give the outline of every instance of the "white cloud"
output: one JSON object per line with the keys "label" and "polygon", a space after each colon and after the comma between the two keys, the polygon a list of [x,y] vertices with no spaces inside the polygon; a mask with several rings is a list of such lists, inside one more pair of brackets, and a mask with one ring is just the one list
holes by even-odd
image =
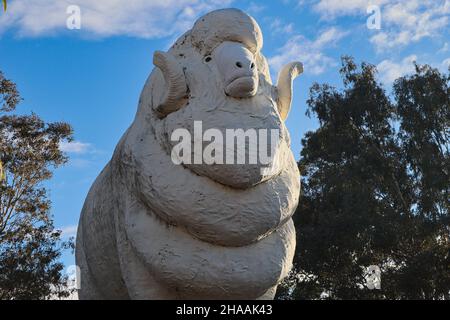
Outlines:
{"label": "white cloud", "polygon": [[276,19],[272,19],[272,21],[270,24],[270,28],[273,33],[290,34],[294,31],[294,24],[292,23],[287,24],[285,23],[280,19],[278,18],[274,18]]}
{"label": "white cloud", "polygon": [[60,147],[61,151],[69,153],[73,153],[82,154],[87,152],[91,149],[91,145],[92,144],[75,141],[69,142],[64,141],[60,143]]}
{"label": "white cloud", "polygon": [[412,34],[408,31],[402,31],[397,33],[393,32],[391,33],[385,32],[381,32],[375,35],[370,38],[370,42],[374,44],[378,51],[380,51],[400,46],[405,46],[411,42]]}
{"label": "white cloud", "polygon": [[334,45],[341,39],[349,33],[344,31],[343,31],[335,27],[331,27],[320,34],[314,42],[314,47],[320,49],[326,46],[330,45]]}
{"label": "white cloud", "polygon": [[267,8],[264,5],[258,4],[255,2],[251,2],[248,7],[247,10],[250,14],[257,14],[265,10]]}
{"label": "white cloud", "polygon": [[333,45],[348,33],[334,27],[333,27],[324,31],[313,41],[309,40],[301,35],[297,35],[290,38],[283,47],[278,50],[279,53],[269,59],[269,63],[275,72],[278,72],[282,66],[291,61],[301,61],[304,65],[305,73],[308,73],[316,75],[325,72],[328,68],[336,65],[336,62],[322,52],[327,46]]}
{"label": "white cloud", "polygon": [[123,35],[147,38],[157,38],[169,36],[179,33],[190,27],[198,16],[214,9],[228,6],[233,0],[136,0],[132,1],[112,0],[42,0],[38,1],[32,0],[22,0],[20,1],[12,1],[9,5],[7,13],[0,15],[0,33],[13,28],[20,36],[41,36],[56,33],[66,30],[66,20],[69,15],[65,13],[68,5],[78,5],[81,10],[81,31],[99,37]]}
{"label": "white cloud", "polygon": [[450,68],[450,58],[448,58],[444,60],[443,59],[442,64],[443,68],[445,68],[445,70],[449,70],[447,69]]}
{"label": "white cloud", "polygon": [[410,55],[397,63],[391,60],[384,60],[376,66],[379,73],[380,80],[385,84],[391,84],[398,78],[407,74],[414,72],[414,63],[417,59],[417,55]]}
{"label": "white cloud", "polygon": [[404,46],[414,42],[417,42],[426,37],[430,37],[445,36],[450,22],[449,18],[450,10],[450,0],[370,0],[319,0],[313,5],[313,9],[320,14],[323,19],[333,19],[340,16],[355,15],[360,15],[364,17],[369,17],[366,11],[369,5],[379,5],[381,10],[381,31],[372,36],[370,40],[379,51]]}
{"label": "white cloud", "polygon": [[444,53],[450,51],[450,47],[449,42],[445,42],[443,46],[438,52],[440,53]]}
{"label": "white cloud", "polygon": [[372,37],[370,42],[374,43],[379,50],[407,45],[407,44],[417,42],[426,37],[433,37],[443,35],[449,24],[450,3],[448,0],[444,1],[416,1],[401,2],[389,4],[382,11],[382,23],[385,23],[390,31],[384,31]]}
{"label": "white cloud", "polygon": [[351,15],[363,13],[365,14],[368,6],[371,5],[381,5],[390,1],[388,0],[374,0],[370,1],[366,0],[321,0],[313,5],[313,9],[320,14],[323,19],[331,19],[335,18],[339,16],[347,15]]}
{"label": "white cloud", "polygon": [[66,238],[68,238],[76,236],[78,225],[70,225],[68,226],[63,227],[59,230],[61,230],[61,237]]}

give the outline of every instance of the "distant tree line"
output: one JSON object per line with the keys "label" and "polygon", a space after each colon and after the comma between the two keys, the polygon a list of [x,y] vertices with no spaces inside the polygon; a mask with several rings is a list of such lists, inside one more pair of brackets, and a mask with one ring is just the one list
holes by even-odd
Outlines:
{"label": "distant tree line", "polygon": [[50,201],[46,190],[42,183],[52,177],[52,170],[66,162],[67,158],[60,149],[60,142],[72,139],[72,129],[67,123],[46,123],[34,113],[29,115],[17,115],[13,113],[21,99],[15,84],[0,73],[0,299],[42,299],[67,297],[70,293],[66,285],[67,280],[63,272],[64,266],[59,260],[63,250],[72,248],[72,241],[62,242],[60,231],[55,230],[50,212]]}
{"label": "distant tree line", "polygon": [[[327,84],[314,84],[309,92],[307,115],[317,117],[320,125],[317,130],[307,132],[302,141],[301,159],[298,164],[302,175],[302,187],[299,205],[294,219],[297,231],[297,249],[294,262],[295,270],[279,293],[279,298],[298,299],[450,299],[450,91],[449,86],[450,72],[445,74],[427,65],[415,65],[415,74],[398,78],[394,83],[390,95],[376,79],[377,69],[372,65],[363,63],[359,68],[351,57],[343,57],[341,72],[344,87],[339,90]],[[372,265],[379,267],[381,272],[381,290],[367,288],[366,268]]]}

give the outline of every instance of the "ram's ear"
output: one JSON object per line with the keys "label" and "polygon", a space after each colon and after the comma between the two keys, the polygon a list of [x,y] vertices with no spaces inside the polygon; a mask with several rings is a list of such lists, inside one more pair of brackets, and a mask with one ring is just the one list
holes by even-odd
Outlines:
{"label": "ram's ear", "polygon": [[155,107],[155,111],[159,118],[164,118],[169,114],[178,110],[186,104],[188,95],[188,89],[185,76],[182,68],[173,55],[159,51],[155,51],[153,58],[153,64],[160,69],[163,75],[165,83],[165,92],[161,103]]}

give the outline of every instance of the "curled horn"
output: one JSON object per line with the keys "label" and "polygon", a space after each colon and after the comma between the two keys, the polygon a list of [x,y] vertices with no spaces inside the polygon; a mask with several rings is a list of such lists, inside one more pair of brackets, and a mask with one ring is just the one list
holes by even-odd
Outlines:
{"label": "curled horn", "polygon": [[178,110],[186,104],[188,89],[184,73],[182,68],[173,55],[159,51],[155,51],[153,58],[153,64],[161,70],[166,84],[166,90],[163,99],[155,109],[156,112],[159,118],[164,118],[169,114]]}
{"label": "curled horn", "polygon": [[278,98],[278,110],[280,114],[282,120],[285,120],[287,117],[291,107],[292,95],[292,90],[293,80],[303,72],[303,64],[300,62],[291,62],[282,68],[279,74],[277,86]]}

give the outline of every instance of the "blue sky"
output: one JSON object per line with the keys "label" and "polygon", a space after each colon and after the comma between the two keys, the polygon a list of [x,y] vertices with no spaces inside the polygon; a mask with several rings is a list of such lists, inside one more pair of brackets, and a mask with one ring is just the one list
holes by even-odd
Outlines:
{"label": "blue sky", "polygon": [[[70,0],[10,0],[7,13],[0,13],[0,68],[7,77],[15,81],[24,99],[17,112],[22,113],[35,112],[48,121],[67,121],[74,127],[75,143],[62,145],[70,157],[70,163],[56,171],[54,177],[48,184],[56,226],[63,230],[66,237],[74,234],[83,202],[91,184],[110,158],[116,144],[134,117],[140,92],[147,77],[152,69],[152,56],[154,51],[167,49],[199,16],[211,10],[226,7],[238,7],[251,15],[260,23],[264,36],[263,52],[269,61],[273,78],[284,63],[299,59],[304,63],[305,73],[296,80],[293,104],[287,124],[291,132],[292,148],[297,160],[301,149],[301,139],[304,133],[317,127],[317,120],[305,117],[308,90],[313,82],[326,82],[339,87],[340,81],[338,75],[340,55],[353,55],[357,61],[366,61],[379,66],[379,79],[389,87],[394,79],[413,70],[412,62],[427,63],[445,71],[450,63],[450,0],[295,0],[274,1],[190,0],[128,0]],[[71,5],[78,5],[81,11],[81,29],[69,30],[66,25],[67,9]],[[368,29],[367,21],[374,11],[366,12],[371,4],[379,7],[381,20],[380,29]],[[74,264],[74,258],[67,252],[63,258],[66,265]]]}

